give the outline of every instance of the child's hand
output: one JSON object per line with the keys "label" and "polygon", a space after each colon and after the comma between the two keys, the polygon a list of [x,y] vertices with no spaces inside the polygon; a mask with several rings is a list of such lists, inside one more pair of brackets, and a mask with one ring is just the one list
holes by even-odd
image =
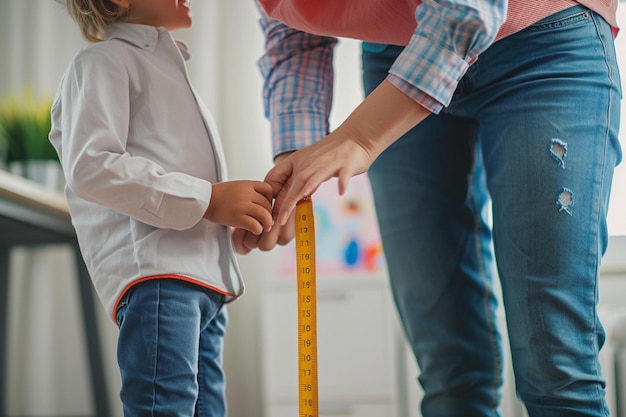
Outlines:
{"label": "child's hand", "polygon": [[254,249],[258,249],[262,251],[271,251],[275,246],[279,245],[283,246],[289,243],[294,238],[295,232],[295,223],[294,218],[295,212],[292,212],[290,219],[284,226],[275,223],[269,232],[264,232],[259,235],[253,234],[243,229],[237,228],[234,229],[232,237],[234,247],[237,253],[242,254],[246,254]]}
{"label": "child's hand", "polygon": [[260,181],[238,180],[213,184],[210,203],[203,217],[212,222],[232,227],[244,229],[256,235],[267,232],[271,229],[273,221],[271,212],[273,195],[271,185]]}

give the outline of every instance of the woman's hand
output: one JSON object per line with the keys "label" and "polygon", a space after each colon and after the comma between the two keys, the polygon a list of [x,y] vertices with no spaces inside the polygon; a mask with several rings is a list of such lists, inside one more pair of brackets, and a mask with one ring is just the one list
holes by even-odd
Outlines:
{"label": "woman's hand", "polygon": [[321,183],[333,177],[339,177],[339,195],[343,194],[351,177],[365,172],[377,157],[382,152],[405,133],[429,115],[430,111],[414,101],[388,81],[384,80],[334,132],[317,142],[290,155],[278,163],[266,174],[265,181],[271,185],[275,199],[273,213],[278,224],[284,225],[299,200],[314,193]]}
{"label": "woman's hand", "polygon": [[297,202],[303,198],[312,195],[321,184],[332,177],[339,177],[338,191],[340,195],[344,193],[350,178],[367,170],[378,154],[371,149],[354,134],[350,134],[349,129],[340,127],[331,134],[314,144],[293,153],[276,164],[274,168],[269,171],[264,180],[272,186],[275,199],[273,213],[277,224],[285,225]]}

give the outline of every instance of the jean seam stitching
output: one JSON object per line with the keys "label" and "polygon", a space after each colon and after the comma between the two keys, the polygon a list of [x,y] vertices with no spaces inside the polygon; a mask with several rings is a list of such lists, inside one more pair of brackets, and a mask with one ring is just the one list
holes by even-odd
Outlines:
{"label": "jean seam stitching", "polygon": [[[595,15],[592,12],[591,19],[595,28],[599,41],[602,46],[603,54],[609,80],[611,85],[616,85],[616,81],[611,70],[611,66],[607,59],[608,53],[607,47],[605,42],[605,38],[602,34]],[[606,111],[606,124],[603,143],[603,158],[601,163],[600,172],[604,171],[606,164],[607,149],[610,132],[610,126],[612,98],[612,94],[609,90]],[[594,329],[597,329],[600,322],[597,311],[597,307],[594,307]],[[599,248],[599,244],[594,247],[596,254],[596,271],[599,271],[599,265],[598,260],[600,255],[598,252]],[[600,241],[599,230],[599,222],[595,222],[595,229],[596,243]],[[598,300],[598,280],[596,275],[594,289],[594,299]],[[601,194],[604,187],[604,175],[600,175],[600,184],[599,189]],[[596,360],[596,372],[601,376],[601,371],[598,367],[599,362]],[[600,206],[593,209],[598,211],[595,218],[600,218]],[[598,395],[604,394],[598,385],[597,387]],[[608,413],[604,414],[608,417]],[[603,197],[600,194],[600,199]]]}
{"label": "jean seam stitching", "polygon": [[[476,258],[478,261],[478,267],[480,275],[483,279],[486,288],[484,293],[483,304],[489,329],[491,347],[494,357],[494,382],[492,386],[492,393],[497,394],[498,388],[503,384],[502,375],[502,356],[498,348],[497,337],[497,332],[496,325],[493,319],[493,313],[489,307],[489,299],[490,295],[493,290],[493,283],[490,283],[487,277],[485,265],[482,255],[482,247],[481,240],[479,236],[479,231],[481,220],[474,196],[473,187],[470,187],[474,209],[474,224],[473,237],[475,242]],[[498,395],[494,395],[494,400],[490,407],[492,411],[496,411],[499,404]],[[474,174],[472,173],[469,179],[470,183],[474,183]],[[475,161],[478,156],[478,150],[475,150]]]}
{"label": "jean seam stitching", "polygon": [[157,394],[156,385],[158,364],[159,362],[158,358],[159,354],[159,343],[158,343],[160,323],[160,308],[161,304],[160,300],[161,296],[161,290],[162,284],[160,280],[158,283],[158,287],[156,303],[156,316],[155,337],[154,344],[155,342],[154,365],[153,369],[152,392],[152,401],[153,401],[151,414],[154,416],[157,399],[156,400]]}
{"label": "jean seam stitching", "polygon": [[561,28],[566,27],[584,22],[592,13],[588,10],[583,10],[581,11],[575,12],[562,18],[541,23],[533,24],[522,30],[533,32],[538,32]]}

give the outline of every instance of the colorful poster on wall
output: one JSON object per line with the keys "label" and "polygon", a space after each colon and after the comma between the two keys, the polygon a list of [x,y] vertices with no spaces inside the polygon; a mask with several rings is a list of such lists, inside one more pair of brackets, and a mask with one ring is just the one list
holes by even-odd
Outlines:
{"label": "colorful poster on wall", "polygon": [[[371,275],[382,275],[386,273],[384,258],[369,181],[365,173],[351,179],[343,197],[338,195],[337,179],[332,179],[321,185],[313,196],[316,236],[316,253],[317,275],[319,279]],[[282,247],[280,274],[293,278],[295,271],[295,247],[293,241],[289,245]]]}

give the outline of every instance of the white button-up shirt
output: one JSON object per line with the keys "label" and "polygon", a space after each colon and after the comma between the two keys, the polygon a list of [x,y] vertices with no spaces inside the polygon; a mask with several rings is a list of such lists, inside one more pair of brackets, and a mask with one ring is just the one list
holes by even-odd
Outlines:
{"label": "white button-up shirt", "polygon": [[166,276],[185,280],[222,292],[230,301],[243,293],[243,286],[228,227],[212,223],[202,218],[211,200],[212,183],[226,180],[226,170],[220,142],[214,123],[190,84],[184,61],[188,56],[183,45],[175,42],[167,30],[149,26],[122,23],[113,25],[108,40],[85,47],[73,58],[61,81],[52,110],[52,127],[50,138],[60,157],[67,183],[65,192],[82,253],[98,294],[108,313],[113,317],[118,301],[132,285],[142,281]]}

